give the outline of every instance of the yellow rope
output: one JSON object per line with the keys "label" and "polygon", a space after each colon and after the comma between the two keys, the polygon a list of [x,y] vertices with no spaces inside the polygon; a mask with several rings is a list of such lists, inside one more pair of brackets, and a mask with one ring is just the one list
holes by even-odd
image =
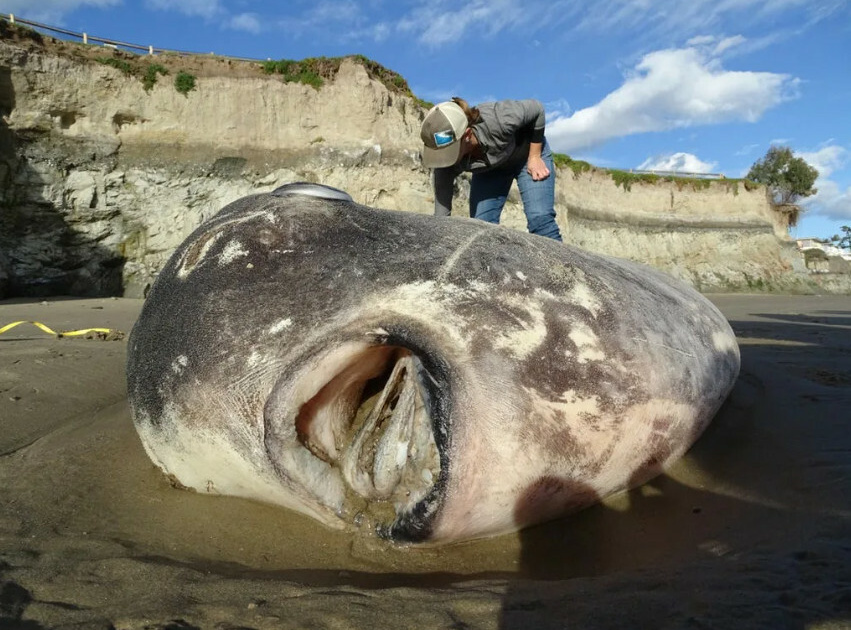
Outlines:
{"label": "yellow rope", "polygon": [[30,324],[38,328],[44,332],[59,337],[65,337],[80,336],[92,333],[98,333],[109,334],[113,333],[121,335],[120,331],[107,328],[92,328],[70,331],[66,331],[58,332],[39,322],[26,320],[21,320],[6,325],[0,328],[0,335],[22,324]]}

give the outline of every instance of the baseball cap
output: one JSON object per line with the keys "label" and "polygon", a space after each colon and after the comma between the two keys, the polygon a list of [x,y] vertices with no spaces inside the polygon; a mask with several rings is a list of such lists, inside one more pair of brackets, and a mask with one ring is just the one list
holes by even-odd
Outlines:
{"label": "baseball cap", "polygon": [[421,138],[424,144],[422,163],[428,168],[440,168],[450,166],[457,163],[461,147],[460,140],[468,125],[467,117],[461,107],[454,102],[448,101],[434,106],[427,114],[422,124],[421,131]]}

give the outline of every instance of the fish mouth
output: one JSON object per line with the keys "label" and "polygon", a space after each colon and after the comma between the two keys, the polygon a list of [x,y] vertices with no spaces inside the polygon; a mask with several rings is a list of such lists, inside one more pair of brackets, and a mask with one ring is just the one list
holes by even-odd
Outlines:
{"label": "fish mouth", "polygon": [[265,409],[267,453],[281,472],[347,524],[398,541],[421,541],[430,536],[446,478],[446,381],[441,365],[420,348],[412,348],[409,339],[401,340],[382,330],[367,343],[347,342],[304,363],[308,366],[271,398]]}

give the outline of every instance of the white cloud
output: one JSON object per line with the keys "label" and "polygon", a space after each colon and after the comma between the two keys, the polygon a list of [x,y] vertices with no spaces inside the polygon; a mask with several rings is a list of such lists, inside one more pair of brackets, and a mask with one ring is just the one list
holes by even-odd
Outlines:
{"label": "white cloud", "polygon": [[[755,24],[764,24],[773,20],[780,15],[797,12],[802,27],[806,28],[833,15],[844,8],[844,0],[773,0],[769,3],[762,0],[695,0],[673,4],[668,0],[601,0],[593,3],[587,3],[581,16],[573,16],[569,23],[574,24],[576,29],[596,33],[634,32],[647,41],[658,41],[663,38],[678,37],[684,38],[716,29],[725,23],[738,23],[740,30]],[[572,10],[575,3],[571,0],[559,0],[556,5]]]}
{"label": "white cloud", "polygon": [[524,9],[523,3],[517,0],[471,0],[459,8],[456,3],[445,0],[441,2],[425,2],[400,20],[397,24],[398,29],[404,33],[411,32],[416,34],[418,41],[428,46],[437,47],[460,41],[468,32],[487,37],[495,35],[508,28],[516,29],[521,24],[532,19],[543,10],[545,5]]}
{"label": "white cloud", "polygon": [[740,35],[726,37],[710,35],[704,35],[691,38],[686,43],[686,48],[699,48],[709,56],[727,59],[733,57],[755,52],[776,43],[781,36],[776,34],[750,39]]}
{"label": "white cloud", "polygon": [[804,151],[795,153],[796,157],[800,157],[819,171],[819,177],[828,177],[835,171],[842,168],[845,164],[849,153],[845,148],[838,145],[828,144],[817,150],[809,152]]}
{"label": "white cloud", "polygon": [[391,26],[383,21],[372,26],[370,30],[371,35],[370,38],[377,42],[382,42],[388,39],[391,34]]}
{"label": "white cloud", "polygon": [[[512,38],[512,44],[550,40],[554,37],[569,43],[574,35],[628,38],[635,46],[644,46],[661,41],[683,41],[691,36],[690,45],[716,44],[716,54],[751,51],[804,31],[815,24],[848,9],[846,0],[695,0],[672,4],[670,0],[600,0],[582,3],[575,0],[470,0],[462,6],[452,0],[412,0],[396,4],[405,13],[388,21],[388,31],[415,38],[418,42],[432,47],[443,46],[461,47],[462,43],[503,34]],[[745,41],[740,35],[727,38],[708,35],[721,31],[726,25],[735,24],[740,31],[756,30],[764,34],[766,23],[791,23],[797,26]],[[387,7],[380,2],[365,3],[381,10],[380,19],[387,20]],[[363,29],[360,34],[368,37],[370,29]],[[377,14],[372,21],[380,20]]]}
{"label": "white cloud", "polygon": [[276,21],[276,28],[294,38],[303,37],[313,37],[319,34],[324,37],[331,37],[337,40],[379,39],[385,27],[374,25],[365,12],[367,8],[352,0],[325,0],[312,3],[309,10],[299,14],[291,11]]}
{"label": "white cloud", "polygon": [[831,219],[843,221],[851,221],[851,185],[843,190],[837,182],[830,180],[817,180],[816,185],[818,192],[815,196],[805,199],[800,203],[813,214],[824,216]]}
{"label": "white cloud", "polygon": [[812,213],[838,220],[851,220],[851,186],[846,186],[843,191],[842,185],[830,177],[843,171],[848,163],[849,151],[844,147],[834,144],[827,144],[816,150],[809,152],[796,152],[795,155],[802,158],[820,172],[815,184],[817,194],[800,202]]}
{"label": "white cloud", "polygon": [[569,116],[573,110],[568,100],[566,99],[558,99],[553,101],[549,101],[544,104],[547,116],[553,119]]}
{"label": "white cloud", "polygon": [[221,16],[225,11],[221,4],[220,0],[145,0],[145,5],[149,8],[160,10],[173,11],[189,16],[196,16],[211,19],[217,16]]}
{"label": "white cloud", "polygon": [[[691,36],[690,45],[716,44],[716,54],[751,52],[803,32],[820,22],[848,9],[847,0],[696,0],[672,4],[670,0],[600,0],[585,3],[574,0],[470,0],[462,6],[452,0],[412,0],[397,4],[405,13],[387,22],[390,31],[406,36],[410,34],[419,42],[432,47],[461,45],[475,39],[483,39],[502,34],[511,38],[514,44],[559,39],[568,45],[575,35],[584,36],[628,38],[634,46],[658,45],[659,41],[683,41]],[[745,41],[741,36],[717,37],[708,33],[718,33],[732,23],[741,31],[753,30],[764,35]],[[766,24],[796,24],[766,34]],[[386,19],[387,8],[379,2],[367,3],[381,10],[380,19]]]}
{"label": "white cloud", "polygon": [[548,138],[557,151],[568,152],[601,144],[610,139],[633,134],[736,121],[755,122],[769,109],[797,95],[798,80],[785,74],[724,70],[718,58],[697,47],[652,52],[643,57],[622,85],[597,104],[578,111],[568,118],[559,118],[548,124]]}
{"label": "white cloud", "polygon": [[743,24],[760,24],[793,11],[798,12],[802,26],[809,26],[831,16],[844,9],[844,0],[716,0],[693,0],[673,6],[669,0],[599,0],[595,2],[580,3],[574,0],[472,0],[461,7],[450,0],[419,0],[414,7],[401,21],[405,30],[420,33],[420,41],[432,43],[449,42],[461,35],[493,34],[509,27],[513,29],[519,24],[556,26],[565,29],[609,34],[637,32],[657,41],[660,35],[674,35],[682,38],[697,35],[691,42],[701,43],[701,36],[728,21]]}
{"label": "white cloud", "polygon": [[[572,0],[470,0],[462,6],[453,0],[409,0],[403,3],[392,3],[385,0],[314,0],[309,2],[274,3],[282,16],[267,21],[302,27],[296,34],[319,29],[336,39],[386,39],[393,35],[409,38],[427,46],[459,46],[472,39],[505,35],[518,41],[551,41],[553,37],[569,37],[576,32],[598,36],[628,38],[636,45],[662,41],[682,41],[691,36],[691,45],[715,43],[718,54],[765,45],[760,39],[749,40],[743,49],[736,38],[718,38],[706,34],[720,31],[727,24],[737,24],[742,32],[757,25],[763,33],[766,25],[780,17],[795,16],[798,32],[848,9],[846,0],[695,0],[673,6],[669,0],[601,0],[583,3]],[[103,7],[120,4],[124,0],[8,0],[4,9],[32,19],[39,17],[44,21],[58,22],[62,16],[81,6]],[[146,7],[209,19],[230,17],[224,0],[143,0]],[[249,28],[255,26],[237,14],[233,23]],[[767,37],[776,42],[777,34]]]}
{"label": "white cloud", "polygon": [[720,55],[732,48],[739,46],[741,46],[747,42],[746,38],[740,35],[729,37],[722,39],[717,43],[713,51],[714,55]]}
{"label": "white cloud", "polygon": [[696,46],[705,46],[712,43],[717,39],[713,36],[709,35],[704,35],[700,36],[697,36],[690,39],[686,42],[687,46],[691,47]]}
{"label": "white cloud", "polygon": [[121,0],[10,0],[3,3],[3,12],[10,13],[27,20],[45,23],[49,25],[61,25],[64,15],[79,8],[88,6],[101,8],[120,4]]}
{"label": "white cloud", "polygon": [[330,22],[348,22],[352,20],[357,20],[362,16],[362,11],[358,3],[351,0],[328,0],[321,2],[317,2],[310,13],[310,21],[314,24],[326,24]]}
{"label": "white cloud", "polygon": [[253,13],[244,13],[233,16],[228,20],[227,25],[231,29],[239,31],[244,31],[256,34],[262,32],[263,28],[262,23],[257,15]]}
{"label": "white cloud", "polygon": [[690,173],[712,173],[717,166],[717,163],[703,161],[693,154],[682,152],[673,153],[673,154],[657,156],[649,158],[637,167],[638,170],[667,171],[672,171]]}
{"label": "white cloud", "polygon": [[744,146],[735,152],[735,156],[743,156],[752,154],[755,150],[763,146],[757,143],[753,143]]}

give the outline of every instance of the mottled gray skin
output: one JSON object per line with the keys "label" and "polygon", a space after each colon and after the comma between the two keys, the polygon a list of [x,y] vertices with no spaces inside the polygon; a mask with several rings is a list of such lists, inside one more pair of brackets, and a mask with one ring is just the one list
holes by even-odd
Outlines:
{"label": "mottled gray skin", "polygon": [[[712,304],[688,286],[645,266],[593,254],[554,241],[476,221],[374,209],[354,203],[338,191],[303,194],[298,185],[235,201],[196,230],[176,251],[155,283],[131,335],[127,371],[131,410],[143,444],[154,461],[183,485],[202,491],[244,496],[291,507],[332,526],[373,527],[392,540],[447,541],[497,534],[562,515],[653,477],[684,453],[704,429],[731,389],[739,370],[739,351],[728,323]],[[367,376],[375,391],[396,357],[408,355],[406,374],[420,404],[397,424],[406,437],[381,439],[389,421],[375,429],[372,439],[390,449],[352,446],[349,431]],[[351,489],[378,487],[383,465],[396,471],[382,500]],[[359,454],[349,462],[368,462],[366,477],[358,464],[341,473],[345,452]]]}

